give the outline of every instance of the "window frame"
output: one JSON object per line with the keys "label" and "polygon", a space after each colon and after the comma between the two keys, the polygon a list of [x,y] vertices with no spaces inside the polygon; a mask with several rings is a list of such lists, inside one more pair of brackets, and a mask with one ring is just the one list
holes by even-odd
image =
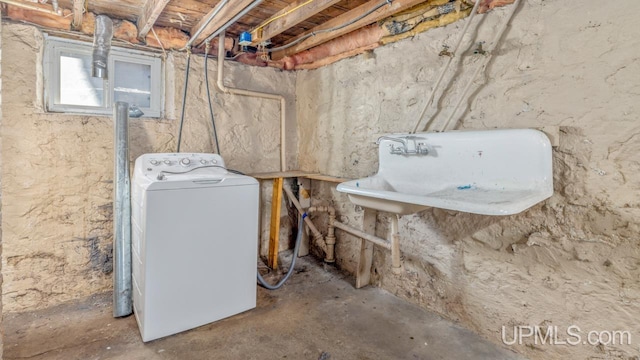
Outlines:
{"label": "window frame", "polygon": [[92,43],[56,37],[45,34],[45,45],[43,59],[44,101],[45,111],[53,113],[68,113],[90,115],[112,115],[115,92],[115,84],[112,80],[116,61],[120,61],[150,66],[150,88],[151,92],[149,108],[139,107],[144,113],[143,117],[150,118],[162,118],[164,111],[164,62],[159,54],[145,52],[111,46],[108,68],[109,79],[103,80],[104,88],[103,97],[105,106],[92,106],[60,104],[60,58],[62,53],[68,53],[92,57]]}

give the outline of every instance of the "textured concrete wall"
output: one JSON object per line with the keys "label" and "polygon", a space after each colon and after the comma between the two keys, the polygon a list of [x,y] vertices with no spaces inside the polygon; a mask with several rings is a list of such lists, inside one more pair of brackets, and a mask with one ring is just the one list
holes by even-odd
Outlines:
{"label": "textured concrete wall", "polygon": [[[2,60],[2,20],[0,16],[0,124],[2,124]],[[0,360],[3,358],[4,331],[4,328],[2,318],[2,299],[0,295]],[[2,264],[0,261],[0,292],[1,294],[3,280],[2,273]],[[2,230],[1,219],[0,222],[0,257],[2,253]],[[0,191],[0,220],[2,216],[2,210],[1,201],[2,195]],[[0,151],[0,168],[2,161],[2,155]],[[0,136],[0,149],[1,147],[1,138]],[[0,180],[0,188],[1,186],[1,178]]]}
{"label": "textured concrete wall", "polygon": [[[4,23],[2,37],[5,57],[3,61],[4,88],[2,108],[4,116],[1,129],[2,141],[2,226],[4,233],[3,272],[4,276],[3,297],[6,311],[12,312],[41,308],[111,289],[112,254],[113,124],[111,117],[44,113],[42,105],[42,33],[33,26]],[[215,61],[210,60],[210,81],[222,154],[228,166],[246,172],[279,171],[279,107],[278,102],[215,94]],[[130,154],[132,160],[145,152],[175,152],[186,59],[184,54],[170,53],[166,61],[166,117],[162,119],[130,119]],[[203,71],[203,57],[193,56],[182,147],[184,152],[211,152],[213,147]],[[225,79],[227,84],[267,91],[284,92],[293,108],[295,74],[228,63]],[[291,150],[296,148],[295,130],[288,139]],[[295,126],[295,113],[291,112],[288,121]],[[294,167],[295,154],[290,159]]]}
{"label": "textured concrete wall", "polygon": [[[499,344],[503,325],[511,332],[513,325],[559,326],[558,340],[567,340],[567,326],[579,326],[584,341],[588,331],[619,330],[631,331],[632,345],[543,345],[530,340],[511,348],[537,359],[633,358],[640,347],[640,248],[638,244],[640,209],[640,31],[635,16],[640,10],[640,4],[634,0],[623,0],[606,3],[572,0],[524,0],[485,75],[475,82],[467,110],[460,113],[462,129],[560,126],[560,145],[554,149],[554,197],[516,216],[494,217],[431,209],[400,219],[400,231],[405,273],[398,277],[391,274],[389,252],[379,249],[375,250],[373,283],[460,322]],[[299,72],[297,84],[300,161],[301,169],[354,178],[371,175],[377,170],[376,137],[387,133],[411,131],[444,60],[437,56],[443,43],[452,46],[464,24],[458,23],[374,50],[371,54],[345,60],[317,70]],[[444,85],[446,92],[436,123],[444,121],[480,58],[469,46],[460,65],[455,64]],[[332,186],[313,184],[313,204],[333,203],[344,222],[360,227],[363,214]],[[490,41],[511,8],[506,6],[476,19],[465,42]],[[353,274],[357,262],[355,239],[340,232],[337,247],[338,266]],[[378,236],[387,236],[387,214],[378,216]]]}

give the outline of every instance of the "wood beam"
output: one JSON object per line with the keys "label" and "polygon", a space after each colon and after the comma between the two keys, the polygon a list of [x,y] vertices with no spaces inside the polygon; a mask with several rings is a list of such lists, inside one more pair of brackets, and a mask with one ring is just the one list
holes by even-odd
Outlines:
{"label": "wood beam", "polygon": [[[384,5],[361,19],[356,21],[352,24],[331,32],[317,34],[306,39],[297,44],[286,49],[272,53],[272,60],[279,60],[285,57],[308,49],[348,33],[359,28],[381,20],[401,11],[406,10],[421,3],[425,2],[425,0],[393,0],[390,5]],[[381,4],[383,0],[372,0],[366,3],[340,15],[312,29],[301,34],[297,37],[289,41],[289,43],[309,34],[339,26],[354,20],[362,16]],[[430,2],[438,3],[443,1],[434,0]]]}
{"label": "wood beam", "polygon": [[[253,44],[258,44],[266,40],[270,39],[305,20],[330,7],[342,0],[314,0],[309,3],[308,0],[297,0],[272,16],[262,23],[268,25],[262,25],[251,31]],[[286,13],[291,12],[290,15]]]}
{"label": "wood beam", "polygon": [[[371,279],[371,270],[373,259],[373,250],[374,244],[361,238],[360,240],[360,255],[358,261],[358,265],[356,277],[356,288],[361,288],[369,284]],[[369,208],[364,208],[363,227],[363,231],[368,234],[375,235],[376,222],[377,218],[377,211]]]}
{"label": "wood beam", "polygon": [[[84,14],[82,25],[80,30],[76,33],[69,32],[72,20],[71,11],[67,10],[63,10],[63,16],[40,12],[36,10],[29,10],[7,4],[7,17],[16,21],[23,21],[51,29],[58,29],[67,32],[62,36],[72,37],[77,34],[93,35],[95,20],[95,14],[89,12]],[[159,40],[165,50],[178,50],[184,48],[188,40],[188,36],[178,29],[163,27],[154,27]],[[142,43],[136,38],[137,32],[135,24],[125,20],[114,22],[114,39],[122,40],[134,44]],[[148,34],[144,42],[151,47],[161,48],[160,44],[153,34]]]}
{"label": "wood beam", "polygon": [[[204,29],[200,35],[193,42],[194,47],[198,45],[210,35],[220,28],[254,1],[255,0],[234,0],[225,5],[215,17]],[[190,32],[192,36],[205,24],[207,18],[215,11],[215,7],[199,20],[192,28]]]}
{"label": "wood beam", "polygon": [[79,30],[83,27],[82,26],[84,11],[84,5],[85,1],[83,0],[73,0],[73,20],[71,26],[73,30]]}
{"label": "wood beam", "polygon": [[281,209],[283,186],[283,178],[276,178],[273,182],[273,188],[271,208],[270,234],[269,241],[268,266],[272,269],[276,269],[278,265],[279,240]]}
{"label": "wood beam", "polygon": [[163,11],[167,4],[168,4],[169,0],[146,0],[145,4],[144,4],[138,17],[137,23],[138,33],[138,39],[144,39],[149,32],[151,30],[157,19]]}

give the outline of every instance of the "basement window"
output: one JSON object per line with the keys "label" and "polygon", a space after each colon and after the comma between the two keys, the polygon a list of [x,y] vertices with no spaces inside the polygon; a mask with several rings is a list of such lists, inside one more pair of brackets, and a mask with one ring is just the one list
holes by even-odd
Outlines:
{"label": "basement window", "polygon": [[92,44],[78,41],[46,36],[45,41],[44,63],[45,105],[48,112],[75,113],[97,115],[111,115],[113,106],[116,101],[124,101],[137,106],[143,111],[145,117],[161,117],[163,100],[162,71],[162,61],[159,55],[112,46],[109,54],[108,79],[92,78]]}

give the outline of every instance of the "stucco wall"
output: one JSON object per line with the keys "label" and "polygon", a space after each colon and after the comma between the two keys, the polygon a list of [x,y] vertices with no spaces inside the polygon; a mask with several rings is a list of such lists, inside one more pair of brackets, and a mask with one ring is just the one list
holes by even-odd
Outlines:
{"label": "stucco wall", "polygon": [[[2,64],[2,20],[0,16],[0,125],[2,122],[2,70],[1,72]],[[2,299],[0,295],[0,359],[3,359],[4,329],[2,318]],[[2,252],[2,232],[1,219],[0,222],[0,257]],[[3,277],[1,271],[2,269],[2,265],[0,261],[0,293],[2,289]],[[1,196],[1,192],[0,195],[0,219],[2,215]],[[2,155],[0,152],[0,167],[1,165]],[[1,143],[1,136],[0,138],[0,145]],[[0,183],[1,185],[1,178]]]}
{"label": "stucco wall", "polygon": [[[468,111],[460,113],[462,129],[560,127],[560,145],[554,149],[554,197],[516,216],[494,217],[433,209],[400,218],[400,230],[404,272],[400,277],[391,274],[389,252],[375,249],[373,274],[374,284],[460,322],[497,343],[501,343],[501,326],[507,327],[507,340],[511,340],[513,325],[559,326],[558,340],[567,340],[566,328],[572,325],[580,326],[583,341],[588,331],[621,330],[632,333],[632,345],[537,345],[530,339],[511,348],[536,359],[632,358],[640,347],[640,248],[638,244],[640,209],[640,29],[634,16],[640,9],[636,0],[623,0],[605,3],[573,0],[524,0],[484,77],[476,80]],[[299,158],[301,169],[357,179],[377,172],[376,138],[385,133],[411,131],[444,60],[437,56],[443,43],[453,46],[463,23],[455,23],[316,70],[298,72],[296,95],[298,100]],[[481,56],[472,54],[473,46],[469,46],[461,66],[454,64],[443,85],[447,90],[437,122],[445,119]],[[338,209],[340,219],[358,228],[364,215],[330,185],[313,183],[313,204],[331,203]],[[476,18],[465,43],[490,41],[512,7],[508,6]],[[339,231],[337,250],[338,266],[353,274],[357,261],[356,240]],[[387,236],[387,215],[379,214],[377,235]]]}
{"label": "stucco wall", "polygon": [[[4,88],[2,108],[4,116],[1,129],[2,139],[2,226],[4,233],[3,271],[5,282],[3,289],[5,311],[12,312],[42,308],[65,301],[111,290],[113,142],[113,122],[111,118],[45,113],[42,106],[42,33],[33,26],[5,23],[2,31]],[[229,167],[245,172],[279,171],[279,104],[274,101],[215,94],[215,60],[210,60],[210,80],[222,156]],[[185,54],[169,53],[165,65],[166,119],[130,119],[130,155],[132,160],[145,152],[175,152],[186,60]],[[213,148],[203,69],[203,56],[193,56],[188,90],[186,116],[181,150],[185,152],[211,152]],[[290,109],[294,106],[295,74],[228,63],[224,81],[230,85],[286,94]],[[296,148],[295,130],[287,140],[291,149]],[[295,114],[292,110],[288,119],[291,126],[295,125]],[[295,154],[290,154],[290,163],[295,166]]]}

